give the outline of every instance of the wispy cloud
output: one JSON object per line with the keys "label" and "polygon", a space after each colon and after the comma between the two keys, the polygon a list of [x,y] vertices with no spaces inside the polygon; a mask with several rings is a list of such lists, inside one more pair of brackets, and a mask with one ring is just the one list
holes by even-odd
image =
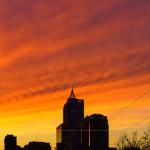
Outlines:
{"label": "wispy cloud", "polygon": [[[64,101],[64,94],[69,88],[73,82],[78,90],[85,95],[82,96],[89,97],[86,102],[88,107],[90,102],[91,110],[96,111],[98,106],[91,102],[90,98],[102,99],[102,104],[110,102],[114,110],[122,105],[126,104],[132,99],[129,97],[135,97],[135,93],[142,92],[150,86],[150,64],[149,60],[150,56],[149,44],[150,36],[149,26],[150,26],[149,0],[128,0],[124,1],[116,0],[112,1],[96,0],[78,0],[74,1],[60,0],[32,0],[28,1],[10,0],[0,0],[0,7],[0,60],[0,101],[4,108],[0,111],[3,117],[7,113],[3,110],[7,110],[9,105],[14,112],[14,115],[19,115],[19,112],[25,113],[34,111],[38,113],[44,111],[44,107],[49,105],[57,109],[54,99],[61,105]],[[147,103],[141,107],[144,116],[147,112],[147,108],[148,98]],[[35,99],[37,99],[36,108],[34,108]],[[122,101],[116,100],[116,97],[122,99]],[[116,101],[120,104],[116,108]],[[7,116],[12,115],[8,111]],[[102,110],[108,111],[107,107]],[[121,92],[117,95],[114,95],[118,92]],[[100,104],[99,100],[96,104]],[[109,95],[107,100],[107,94]],[[136,112],[130,112],[134,114]]]}

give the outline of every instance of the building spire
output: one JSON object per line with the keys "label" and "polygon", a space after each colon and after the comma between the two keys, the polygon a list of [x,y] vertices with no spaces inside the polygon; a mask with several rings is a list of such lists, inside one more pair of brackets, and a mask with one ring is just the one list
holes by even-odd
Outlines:
{"label": "building spire", "polygon": [[75,97],[74,91],[73,88],[73,84],[72,87],[72,91],[71,89],[70,99],[74,99]]}

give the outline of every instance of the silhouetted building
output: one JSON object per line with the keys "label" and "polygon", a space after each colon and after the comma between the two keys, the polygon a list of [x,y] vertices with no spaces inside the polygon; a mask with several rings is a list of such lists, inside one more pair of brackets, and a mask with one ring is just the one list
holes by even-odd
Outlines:
{"label": "silhouetted building", "polygon": [[81,129],[81,138],[82,150],[90,150],[90,139],[89,141],[90,133],[90,124],[89,126],[90,122],[90,118],[88,117],[84,118],[84,121],[82,122]]}
{"label": "silhouetted building", "polygon": [[24,148],[20,146],[17,145],[17,146],[16,150],[24,150]]}
{"label": "silhouetted building", "polygon": [[66,125],[68,125],[72,127],[72,128],[76,128],[77,125],[80,125],[84,117],[84,101],[81,99],[79,99],[75,98],[75,95],[73,89],[72,90],[70,96],[67,100],[67,101],[64,106],[63,111],[63,123]]}
{"label": "silhouetted building", "polygon": [[110,150],[109,147],[109,127],[107,117],[103,115],[99,114],[94,114],[85,118],[84,117],[84,100],[76,98],[73,89],[72,90],[70,96],[64,106],[63,111],[63,123],[58,126],[56,130],[57,137],[56,142],[57,150]]}
{"label": "silhouetted building", "polygon": [[56,145],[57,149],[58,150],[63,150],[63,148],[62,143],[57,143],[57,147]]}
{"label": "silhouetted building", "polygon": [[25,145],[24,150],[51,150],[51,148],[50,143],[40,142],[31,142],[27,145]]}
{"label": "silhouetted building", "polygon": [[7,135],[5,138],[4,142],[5,148],[5,150],[16,150],[17,148],[17,138],[15,136],[11,135]]}
{"label": "silhouetted building", "polygon": [[64,150],[79,150],[81,146],[81,122],[83,121],[84,117],[84,101],[81,99],[79,99],[75,98],[75,95],[73,89],[72,90],[70,96],[64,106],[63,111],[63,122],[64,126],[63,141],[63,146]]}
{"label": "silhouetted building", "polygon": [[77,99],[75,96],[73,89],[72,88],[70,96],[67,100],[67,101],[64,106],[63,111],[63,124],[57,127],[57,150],[80,150],[81,144],[81,122],[83,121],[84,117],[84,101],[81,99]]}
{"label": "silhouetted building", "polygon": [[57,150],[63,150],[63,124],[60,124],[56,129],[56,144]]}
{"label": "silhouetted building", "polygon": [[109,150],[117,150],[117,148],[111,147],[110,146]]}
{"label": "silhouetted building", "polygon": [[87,149],[94,150],[108,150],[109,140],[109,127],[107,117],[100,114],[93,114],[93,115],[86,117],[83,122],[82,125],[81,129],[82,135],[81,141],[82,145],[82,149],[85,150],[89,150]]}

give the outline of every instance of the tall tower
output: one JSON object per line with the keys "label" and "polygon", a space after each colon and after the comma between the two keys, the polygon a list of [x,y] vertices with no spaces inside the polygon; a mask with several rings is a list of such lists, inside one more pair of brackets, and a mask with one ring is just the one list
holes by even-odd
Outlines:
{"label": "tall tower", "polygon": [[16,150],[17,148],[17,138],[15,136],[11,135],[7,135],[5,138],[4,142],[5,146],[5,150]]}
{"label": "tall tower", "polygon": [[68,125],[73,128],[80,124],[81,124],[81,123],[84,118],[84,100],[80,99],[77,99],[75,96],[73,88],[72,88],[69,98],[68,97],[67,101],[64,106],[63,111],[63,123],[66,125]]}
{"label": "tall tower", "polygon": [[65,104],[63,110],[63,115],[64,133],[64,142],[63,140],[64,146],[64,150],[80,150],[81,144],[81,122],[83,121],[84,117],[84,100],[80,99],[77,99],[75,96],[73,88],[72,89],[70,95]]}
{"label": "tall tower", "polygon": [[82,129],[81,127],[82,137],[82,149],[85,150],[89,150],[87,149],[94,150],[108,150],[109,144],[109,127],[107,117],[103,115],[99,114],[93,114],[93,115],[86,117],[82,123]]}
{"label": "tall tower", "polygon": [[82,99],[77,99],[75,96],[73,88],[72,89],[70,95],[68,99],[63,108],[63,124],[59,125],[57,128],[57,150],[61,150],[59,149],[66,150],[80,150],[81,144],[81,123],[84,119],[84,100]]}

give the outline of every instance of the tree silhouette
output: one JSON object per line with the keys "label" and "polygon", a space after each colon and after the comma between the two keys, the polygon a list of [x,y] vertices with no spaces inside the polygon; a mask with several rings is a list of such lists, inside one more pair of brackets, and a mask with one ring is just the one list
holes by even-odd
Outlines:
{"label": "tree silhouette", "polygon": [[144,134],[141,139],[141,149],[144,150],[150,150],[150,126],[149,129],[144,132]]}
{"label": "tree silhouette", "polygon": [[138,138],[138,135],[136,131],[134,132],[132,132],[131,135],[125,134],[120,137],[117,142],[117,144],[118,150],[140,150],[140,146],[141,142]]}
{"label": "tree silhouette", "polygon": [[139,138],[138,137],[137,131],[132,132],[130,135],[126,133],[126,134],[121,135],[118,139],[117,144],[118,150],[150,150],[150,126],[144,133],[143,131],[143,135]]}

